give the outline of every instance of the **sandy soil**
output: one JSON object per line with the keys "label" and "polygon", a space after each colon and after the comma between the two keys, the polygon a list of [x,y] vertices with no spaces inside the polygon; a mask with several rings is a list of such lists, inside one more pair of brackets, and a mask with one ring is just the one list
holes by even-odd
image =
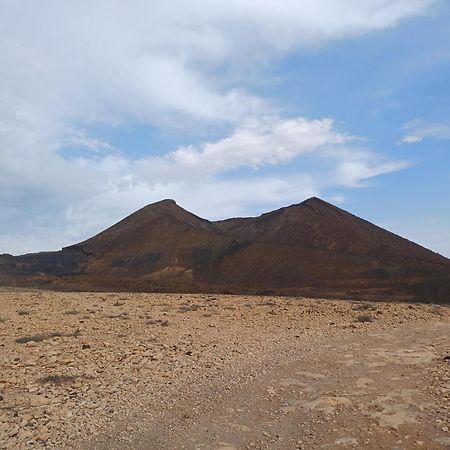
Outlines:
{"label": "sandy soil", "polygon": [[271,297],[152,294],[61,293],[28,290],[3,290],[0,294],[0,448],[159,449],[322,449],[358,448],[379,449],[444,449],[450,447],[450,361],[450,310],[444,306],[353,302]]}

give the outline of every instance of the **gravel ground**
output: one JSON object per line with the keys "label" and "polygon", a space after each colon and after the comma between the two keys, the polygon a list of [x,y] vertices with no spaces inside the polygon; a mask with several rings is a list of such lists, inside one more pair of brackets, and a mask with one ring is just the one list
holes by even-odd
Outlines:
{"label": "gravel ground", "polygon": [[447,448],[450,443],[448,431],[450,379],[448,362],[450,311],[444,306],[316,300],[301,298],[210,295],[88,293],[63,293],[29,290],[2,290],[0,296],[0,448],[203,448],[360,448],[384,448],[382,442],[389,442],[390,448]]}

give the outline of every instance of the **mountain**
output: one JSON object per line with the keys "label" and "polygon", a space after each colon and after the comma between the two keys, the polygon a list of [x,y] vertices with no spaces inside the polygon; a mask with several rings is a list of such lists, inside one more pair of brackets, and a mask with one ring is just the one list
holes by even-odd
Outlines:
{"label": "mountain", "polygon": [[318,198],[311,198],[299,204],[283,208],[253,218],[237,218],[213,222],[201,218],[183,209],[172,200],[165,200],[146,206],[94,237],[56,252],[48,252],[18,256],[0,255],[0,283],[18,285],[39,285],[55,289],[165,291],[253,293],[265,293],[335,297],[450,302],[450,260],[355,216]]}

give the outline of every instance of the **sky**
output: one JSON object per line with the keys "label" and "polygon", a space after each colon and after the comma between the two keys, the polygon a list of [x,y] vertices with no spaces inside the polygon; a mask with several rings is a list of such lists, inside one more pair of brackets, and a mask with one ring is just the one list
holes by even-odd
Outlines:
{"label": "sky", "polygon": [[317,196],[450,258],[450,15],[450,3],[444,0],[181,0],[95,0],[41,0],[0,0],[0,253],[18,254],[59,249],[90,237],[147,204],[170,197],[189,211],[211,220],[240,216],[253,216]]}

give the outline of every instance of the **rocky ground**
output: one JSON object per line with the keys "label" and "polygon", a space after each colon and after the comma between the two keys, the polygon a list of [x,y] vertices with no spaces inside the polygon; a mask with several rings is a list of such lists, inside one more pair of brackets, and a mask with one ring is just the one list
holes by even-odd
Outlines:
{"label": "rocky ground", "polygon": [[154,294],[62,293],[28,290],[2,290],[0,296],[0,448],[160,449],[231,449],[235,448],[286,449],[347,448],[445,449],[450,447],[450,309],[444,306],[355,302],[272,297]]}

